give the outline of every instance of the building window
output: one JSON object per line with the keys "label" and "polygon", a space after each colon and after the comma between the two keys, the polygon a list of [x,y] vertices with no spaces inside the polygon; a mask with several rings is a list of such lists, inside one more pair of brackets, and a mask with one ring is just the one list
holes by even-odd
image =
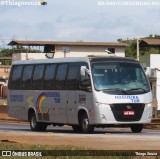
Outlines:
{"label": "building window", "polygon": [[115,48],[108,48],[108,51],[112,53],[115,53]]}

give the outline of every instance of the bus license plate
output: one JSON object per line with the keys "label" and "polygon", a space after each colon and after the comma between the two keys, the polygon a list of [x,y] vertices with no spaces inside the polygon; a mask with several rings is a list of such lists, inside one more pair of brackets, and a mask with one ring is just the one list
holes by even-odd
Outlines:
{"label": "bus license plate", "polygon": [[135,114],[134,111],[124,111],[124,115],[127,116],[131,116]]}

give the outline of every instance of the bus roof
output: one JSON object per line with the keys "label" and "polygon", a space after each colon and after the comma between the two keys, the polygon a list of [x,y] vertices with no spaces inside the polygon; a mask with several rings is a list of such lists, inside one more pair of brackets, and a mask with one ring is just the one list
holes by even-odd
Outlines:
{"label": "bus roof", "polygon": [[88,57],[83,57],[81,58],[58,58],[48,59],[44,59],[34,60],[36,59],[32,60],[21,60],[15,61],[14,60],[13,65],[22,64],[36,64],[51,63],[58,63],[73,62],[80,62],[84,61],[82,62],[89,60]]}
{"label": "bus roof", "polygon": [[32,60],[22,60],[14,61],[12,65],[16,65],[29,64],[36,64],[51,63],[58,63],[73,62],[89,62],[91,60],[92,62],[97,61],[121,61],[130,62],[134,62],[138,61],[132,58],[123,57],[109,56],[88,56],[88,57],[70,58],[58,58],[48,59]]}

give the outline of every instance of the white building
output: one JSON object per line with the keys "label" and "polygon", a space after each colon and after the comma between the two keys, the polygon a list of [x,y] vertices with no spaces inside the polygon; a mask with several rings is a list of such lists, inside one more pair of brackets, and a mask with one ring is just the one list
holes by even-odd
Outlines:
{"label": "white building", "polygon": [[22,53],[16,53],[16,51],[13,55],[13,61],[15,60],[38,59],[42,59],[46,58],[46,53],[52,54],[55,57],[53,58],[68,57],[81,57],[89,55],[101,55],[105,56],[113,54],[117,56],[125,57],[125,48],[127,45],[123,43],[117,42],[78,42],[50,41],[24,41],[14,40],[9,43],[9,45],[16,46],[19,48],[28,46],[29,50],[33,47],[38,47],[38,49],[42,52],[43,49],[43,53],[30,53],[26,53],[20,52]]}

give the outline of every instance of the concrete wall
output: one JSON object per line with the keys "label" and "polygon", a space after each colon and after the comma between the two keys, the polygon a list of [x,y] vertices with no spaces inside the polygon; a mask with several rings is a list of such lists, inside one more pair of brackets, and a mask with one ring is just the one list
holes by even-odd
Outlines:
{"label": "concrete wall", "polygon": [[12,61],[21,60],[25,60],[40,59],[45,59],[46,58],[45,53],[14,53],[12,56]]}

